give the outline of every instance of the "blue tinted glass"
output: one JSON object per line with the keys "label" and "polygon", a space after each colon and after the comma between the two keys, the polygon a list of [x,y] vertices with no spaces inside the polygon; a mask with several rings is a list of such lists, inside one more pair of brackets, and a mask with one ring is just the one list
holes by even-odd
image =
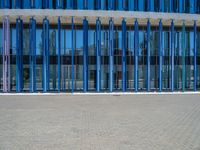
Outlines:
{"label": "blue tinted glass", "polygon": [[83,9],[84,4],[83,6],[83,0],[77,0],[77,5],[78,9]]}
{"label": "blue tinted glass", "polygon": [[106,10],[106,0],[101,0],[101,8],[102,10]]}
{"label": "blue tinted glass", "polygon": [[94,8],[94,0],[90,0],[88,3],[88,9],[93,10]]}
{"label": "blue tinted glass", "polygon": [[179,12],[182,13],[183,11],[183,1],[181,0],[179,0]]}
{"label": "blue tinted glass", "polygon": [[150,11],[154,11],[154,0],[149,0],[150,4]]}
{"label": "blue tinted glass", "polygon": [[42,55],[42,48],[43,50],[42,45],[42,29],[37,29],[36,32],[36,55]]}
{"label": "blue tinted glass", "polygon": [[23,8],[26,9],[30,8],[30,1],[26,0],[27,1],[23,1]]}
{"label": "blue tinted glass", "polygon": [[35,7],[39,9],[43,8],[42,7],[42,1],[40,0],[35,0]]}
{"label": "blue tinted glass", "polygon": [[123,10],[123,0],[117,0],[118,4],[117,8],[115,9],[119,10]]}
{"label": "blue tinted glass", "polygon": [[129,0],[128,3],[128,10],[129,10],[133,11],[134,9],[134,1],[133,0]]}
{"label": "blue tinted glass", "polygon": [[144,11],[144,0],[139,0],[138,3],[138,10],[140,11]]}
{"label": "blue tinted glass", "polygon": [[13,28],[11,30],[11,36],[12,36],[10,40],[11,40],[10,45],[11,50],[11,54],[16,54],[16,30],[17,29]]}
{"label": "blue tinted glass", "polygon": [[[0,36],[0,55],[2,55],[3,48],[2,41],[2,39],[3,41],[2,36]],[[2,35],[2,26],[0,24],[0,35]]]}

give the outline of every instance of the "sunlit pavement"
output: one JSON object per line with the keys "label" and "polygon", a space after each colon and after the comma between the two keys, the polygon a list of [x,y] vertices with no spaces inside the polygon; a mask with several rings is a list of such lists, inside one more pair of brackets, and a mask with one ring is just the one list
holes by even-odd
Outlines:
{"label": "sunlit pavement", "polygon": [[132,94],[97,95],[93,94],[89,95],[75,94],[77,95],[70,95],[61,94],[56,96],[55,94],[48,94],[44,96],[40,95],[18,95],[13,94],[9,95],[0,96],[0,150],[200,150],[200,94],[154,94],[144,95],[140,94],[130,95]]}

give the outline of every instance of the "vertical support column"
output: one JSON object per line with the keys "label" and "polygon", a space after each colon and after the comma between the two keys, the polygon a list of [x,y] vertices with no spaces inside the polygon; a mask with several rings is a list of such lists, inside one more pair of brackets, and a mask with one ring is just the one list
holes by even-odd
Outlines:
{"label": "vertical support column", "polygon": [[170,49],[170,56],[171,54],[170,58],[171,57],[170,61],[171,65],[171,90],[173,93],[174,89],[174,23],[172,19],[171,24],[171,35],[170,33],[171,38],[169,39],[171,39],[170,46],[171,44]]}
{"label": "vertical support column", "polygon": [[138,90],[138,59],[139,45],[139,31],[138,22],[136,18],[134,26],[135,31],[134,36],[134,49],[135,49],[134,53],[135,51],[134,56],[135,54],[134,58],[135,56],[134,60],[135,62],[134,69],[134,77],[135,83],[134,81],[135,86],[134,84],[135,90],[136,93]]}
{"label": "vertical support column", "polygon": [[182,90],[184,93],[185,89],[185,66],[186,68],[185,63],[185,53],[186,49],[184,48],[186,48],[185,43],[186,42],[185,37],[186,32],[185,29],[185,21],[183,21],[182,32],[182,39],[181,44],[182,42],[181,46],[182,44]]}
{"label": "vertical support column", "polygon": [[86,92],[88,91],[88,20],[85,18],[83,21],[83,91]]}
{"label": "vertical support column", "polygon": [[163,58],[163,27],[162,20],[160,20],[159,25],[159,90],[161,93],[162,89],[162,72]]}
{"label": "vertical support column", "polygon": [[196,44],[197,40],[197,33],[196,20],[194,22],[194,91],[196,91],[197,85],[196,87],[197,83],[197,42]]}
{"label": "vertical support column", "polygon": [[150,21],[148,18],[147,27],[147,78],[146,83],[147,91],[150,91],[150,39],[151,25]]}
{"label": "vertical support column", "polygon": [[122,21],[122,91],[125,92],[126,92],[126,39],[127,41],[126,36],[126,22],[124,18]]}
{"label": "vertical support column", "polygon": [[23,20],[19,18],[17,18],[16,21],[16,90],[17,92],[21,92],[23,88]]}
{"label": "vertical support column", "polygon": [[113,90],[113,80],[114,60],[113,56],[114,54],[114,40],[113,42],[114,38],[114,21],[112,19],[112,17],[109,21],[109,43],[108,41],[109,47],[109,89],[111,93]]}
{"label": "vertical support column", "polygon": [[72,49],[72,53],[71,58],[72,58],[71,61],[71,82],[72,86],[71,87],[72,93],[74,93],[74,52],[75,48],[74,50],[75,43],[74,34],[74,19],[72,16],[71,23],[71,32],[72,44],[71,42],[72,46],[71,44]]}
{"label": "vertical support column", "polygon": [[49,90],[49,21],[46,17],[44,20],[43,18],[43,91],[46,92]]}
{"label": "vertical support column", "polygon": [[59,16],[58,19],[58,63],[57,61],[58,69],[58,92],[62,91],[61,90],[61,21]]}
{"label": "vertical support column", "polygon": [[101,22],[99,18],[96,20],[96,91],[98,92],[100,91],[101,83]]}
{"label": "vertical support column", "polygon": [[7,16],[3,18],[3,92],[10,92],[10,24],[9,19]]}
{"label": "vertical support column", "polygon": [[29,25],[30,37],[30,49],[29,54],[30,70],[30,90],[31,92],[35,92],[36,90],[36,21],[33,17],[32,19],[31,17]]}

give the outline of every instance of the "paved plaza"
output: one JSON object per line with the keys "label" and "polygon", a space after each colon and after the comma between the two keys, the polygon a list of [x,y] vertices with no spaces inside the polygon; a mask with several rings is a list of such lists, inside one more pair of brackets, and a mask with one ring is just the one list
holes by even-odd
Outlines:
{"label": "paved plaza", "polygon": [[163,94],[157,95],[153,94],[147,95],[97,95],[68,95],[62,94],[60,95],[47,95],[43,96],[25,95],[21,96],[11,95],[0,96],[0,150],[200,150],[200,94],[183,94],[171,95]]}

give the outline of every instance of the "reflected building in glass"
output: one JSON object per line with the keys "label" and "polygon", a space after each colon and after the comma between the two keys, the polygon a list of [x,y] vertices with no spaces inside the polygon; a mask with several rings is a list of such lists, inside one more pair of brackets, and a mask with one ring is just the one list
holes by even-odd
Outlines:
{"label": "reflected building in glass", "polygon": [[0,92],[140,92],[145,91],[150,92],[155,91],[159,92],[166,91],[200,91],[200,0],[0,0]]}

